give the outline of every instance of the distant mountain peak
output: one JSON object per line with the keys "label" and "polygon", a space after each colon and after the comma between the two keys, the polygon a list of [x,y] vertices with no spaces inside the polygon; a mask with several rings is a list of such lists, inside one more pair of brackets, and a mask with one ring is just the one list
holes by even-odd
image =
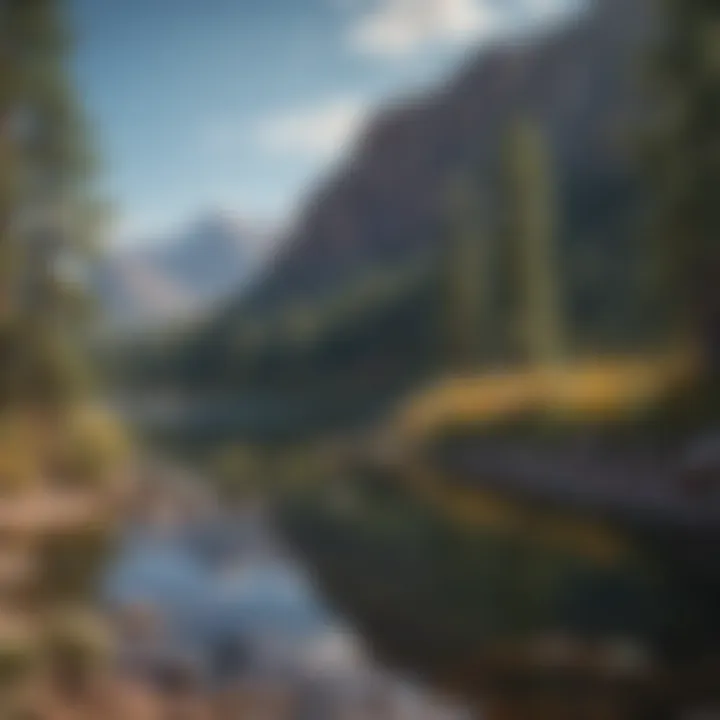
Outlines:
{"label": "distant mountain peak", "polygon": [[226,210],[213,209],[201,215],[177,231],[145,244],[135,244],[129,249],[116,251],[106,258],[97,274],[97,290],[111,322],[122,327],[152,326],[172,320],[179,321],[202,314],[229,294],[240,291],[253,276],[261,261],[263,245],[270,242],[269,234],[260,230],[260,225],[248,221]]}

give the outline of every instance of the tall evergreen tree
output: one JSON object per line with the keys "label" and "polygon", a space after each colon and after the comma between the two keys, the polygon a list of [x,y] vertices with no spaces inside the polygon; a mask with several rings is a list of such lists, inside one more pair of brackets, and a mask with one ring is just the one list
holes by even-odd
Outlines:
{"label": "tall evergreen tree", "polygon": [[718,195],[720,184],[720,20],[720,2],[716,0],[663,0],[661,5],[665,12],[660,46],[656,58],[654,80],[656,108],[651,136],[649,174],[655,197],[654,251],[661,257],[666,294],[672,302],[676,323],[689,327],[701,337],[713,374],[720,374],[720,203]]}
{"label": "tall evergreen tree", "polygon": [[92,165],[86,143],[86,133],[70,79],[68,38],[63,24],[62,5],[58,0],[0,0],[0,60],[3,64],[3,81],[0,90],[0,152],[11,160],[0,172],[0,296],[6,311],[4,341],[15,372],[9,382],[22,400],[25,395],[58,398],[74,386],[80,369],[75,354],[79,337],[76,330],[86,307],[82,289],[82,277],[93,233],[97,204],[90,191]]}
{"label": "tall evergreen tree", "polygon": [[13,220],[18,204],[19,173],[18,168],[18,152],[14,124],[17,88],[17,67],[11,53],[12,29],[9,23],[7,1],[0,4],[0,81],[0,401],[7,394],[11,381],[11,372],[15,359],[13,355],[13,315],[15,310],[13,292],[14,276],[17,258],[13,238]]}
{"label": "tall evergreen tree", "polygon": [[441,319],[441,323],[448,351],[448,361],[452,369],[463,372],[475,368],[480,361],[489,359],[492,355],[492,322],[493,318],[492,295],[493,288],[492,271],[492,238],[488,230],[488,209],[485,197],[471,182],[464,180],[455,183],[450,192],[448,234],[445,256],[445,301]]}
{"label": "tall evergreen tree", "polygon": [[524,360],[542,366],[551,366],[561,362],[565,355],[565,341],[562,317],[561,280],[556,242],[555,205],[550,157],[546,141],[537,125],[529,121],[520,121],[511,128],[506,147],[503,201],[504,205],[506,254],[510,257],[504,268],[512,274],[507,280],[511,289],[511,306],[517,334],[516,353]]}

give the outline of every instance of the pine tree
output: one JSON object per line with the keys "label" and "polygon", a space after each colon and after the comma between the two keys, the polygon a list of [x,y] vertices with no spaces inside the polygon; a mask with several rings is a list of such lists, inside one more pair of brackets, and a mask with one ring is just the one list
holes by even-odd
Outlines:
{"label": "pine tree", "polygon": [[3,0],[0,4],[0,58],[4,70],[0,96],[0,152],[11,160],[0,172],[0,294],[5,310],[3,341],[11,367],[4,368],[6,385],[11,385],[21,400],[30,393],[36,399],[57,399],[73,389],[82,373],[75,351],[79,342],[78,327],[87,307],[82,288],[82,277],[91,243],[98,206],[90,190],[92,164],[86,143],[86,133],[70,80],[68,65],[69,42],[63,25],[61,4],[56,0]]}
{"label": "pine tree", "polygon": [[488,208],[483,194],[468,181],[458,181],[451,189],[449,201],[449,229],[445,260],[445,305],[441,321],[451,369],[462,372],[476,368],[478,363],[491,357],[493,353],[492,318],[492,239],[488,230]]}
{"label": "pine tree", "polygon": [[547,145],[539,128],[531,121],[521,121],[512,127],[507,140],[503,187],[505,251],[508,258],[504,268],[510,271],[510,277],[506,278],[510,289],[510,312],[517,334],[516,353],[523,360],[542,367],[557,365],[565,355],[565,347],[560,290],[561,286],[556,247],[557,231],[555,226],[553,186]]}
{"label": "pine tree", "polygon": [[655,60],[654,88],[656,105],[650,136],[649,178],[654,192],[654,209],[653,252],[660,258],[666,298],[672,303],[675,324],[689,328],[701,338],[713,373],[720,373],[720,204],[718,197],[720,178],[720,4],[717,0],[663,0],[665,14],[660,47]]}
{"label": "pine tree", "polygon": [[11,55],[11,28],[9,23],[7,2],[0,4],[0,280],[0,402],[6,397],[12,382],[12,371],[15,363],[14,350],[13,314],[15,309],[13,293],[14,273],[17,269],[17,259],[13,239],[13,219],[18,203],[18,150],[14,135],[15,100],[17,89],[17,67]]}

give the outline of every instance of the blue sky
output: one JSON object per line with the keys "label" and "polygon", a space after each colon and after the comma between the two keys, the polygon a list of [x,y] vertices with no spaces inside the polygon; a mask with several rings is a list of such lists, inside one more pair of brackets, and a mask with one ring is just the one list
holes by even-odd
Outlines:
{"label": "blue sky", "polygon": [[437,82],[453,70],[468,51],[519,24],[530,25],[555,17],[558,8],[578,0],[70,0],[77,42],[76,71],[78,82],[96,132],[106,190],[116,209],[116,237],[119,242],[141,241],[181,225],[206,210],[221,208],[247,218],[275,222],[285,221],[323,174],[348,151],[367,119],[380,104]]}

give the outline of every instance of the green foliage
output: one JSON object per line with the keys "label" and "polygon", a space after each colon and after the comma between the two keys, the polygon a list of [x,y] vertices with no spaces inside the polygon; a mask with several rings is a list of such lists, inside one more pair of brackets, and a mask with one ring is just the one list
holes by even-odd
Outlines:
{"label": "green foliage", "polygon": [[521,361],[544,366],[558,363],[566,353],[562,317],[560,256],[556,246],[559,238],[555,220],[555,201],[548,148],[539,128],[528,120],[510,127],[500,158],[500,171],[491,197],[467,181],[458,183],[452,188],[449,216],[451,226],[444,259],[445,302],[440,317],[442,334],[449,347],[448,361],[451,368],[463,371],[474,370],[483,365]]}
{"label": "green foliage", "polygon": [[452,368],[465,371],[475,369],[482,360],[492,358],[495,352],[496,338],[494,334],[493,315],[496,309],[493,304],[494,237],[488,232],[489,218],[489,205],[484,197],[468,183],[458,183],[453,189],[450,201],[450,216],[452,227],[446,251],[445,266],[446,301],[445,311],[441,313],[441,330],[449,346],[448,362]]}
{"label": "green foliage", "polygon": [[46,399],[57,403],[75,395],[86,370],[77,358],[82,335],[81,328],[86,318],[84,275],[102,211],[91,189],[93,164],[86,140],[87,134],[69,78],[68,59],[69,42],[61,14],[64,7],[56,0],[5,0],[1,7],[0,58],[3,80],[0,84],[0,174],[0,338],[7,360],[0,369],[0,401],[7,401],[10,387],[15,401]]}
{"label": "green foliage", "polygon": [[656,55],[653,87],[656,112],[648,128],[648,177],[654,195],[653,250],[658,260],[658,282],[665,290],[666,304],[670,305],[676,325],[691,327],[702,335],[714,373],[720,368],[720,209],[716,190],[720,182],[720,155],[717,150],[720,139],[720,66],[718,59],[718,28],[720,24],[720,4],[712,0],[665,0],[663,6],[665,14],[660,46]]}
{"label": "green foliage", "polygon": [[544,366],[557,364],[565,355],[565,341],[561,318],[562,306],[560,295],[562,285],[556,250],[557,230],[555,226],[553,189],[548,148],[539,128],[531,121],[518,122],[510,131],[506,148],[503,207],[505,238],[513,267],[508,282],[515,295],[520,357],[534,365]]}
{"label": "green foliage", "polygon": [[105,412],[92,408],[78,408],[64,419],[61,435],[49,463],[53,479],[61,480],[63,487],[83,488],[90,491],[101,491],[106,488],[128,454],[128,440],[120,426]]}

